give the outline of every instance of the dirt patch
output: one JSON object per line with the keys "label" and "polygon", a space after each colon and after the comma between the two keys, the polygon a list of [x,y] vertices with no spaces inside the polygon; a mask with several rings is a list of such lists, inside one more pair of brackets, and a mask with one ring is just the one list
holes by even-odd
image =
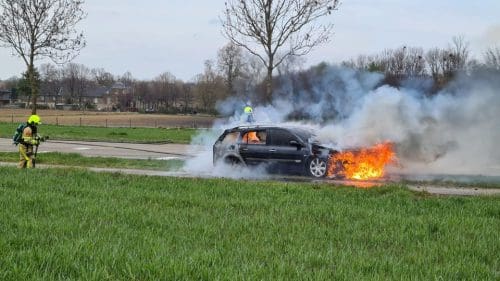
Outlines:
{"label": "dirt patch", "polygon": [[[174,115],[152,114],[127,113],[91,112],[52,110],[38,110],[38,115],[40,115],[44,124],[59,125],[86,126],[113,127],[144,127],[185,128],[210,128],[217,117],[205,115]],[[25,122],[27,117],[32,113],[27,109],[4,109],[3,107],[0,111],[0,122],[5,122],[18,123]]]}

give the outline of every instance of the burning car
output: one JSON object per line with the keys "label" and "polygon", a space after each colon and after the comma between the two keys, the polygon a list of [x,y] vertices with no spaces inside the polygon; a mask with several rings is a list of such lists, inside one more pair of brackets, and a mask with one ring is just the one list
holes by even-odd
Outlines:
{"label": "burning car", "polygon": [[265,126],[253,125],[251,126],[242,126],[225,130],[213,146],[213,156],[214,164],[220,161],[233,165],[264,165],[271,171],[277,171],[296,172],[309,175],[313,177],[323,177],[327,175],[329,158],[335,151],[320,145],[314,141],[314,133],[303,128],[293,127]]}
{"label": "burning car", "polygon": [[340,151],[322,145],[315,140],[314,132],[300,127],[291,127],[252,125],[250,126],[240,126],[225,130],[213,146],[213,159],[214,165],[221,161],[228,164],[245,166],[264,165],[270,171],[305,174],[314,177],[319,178],[327,176],[361,180],[375,178],[384,176],[384,167],[395,160],[395,155],[391,142],[381,143],[369,148],[359,148]]}

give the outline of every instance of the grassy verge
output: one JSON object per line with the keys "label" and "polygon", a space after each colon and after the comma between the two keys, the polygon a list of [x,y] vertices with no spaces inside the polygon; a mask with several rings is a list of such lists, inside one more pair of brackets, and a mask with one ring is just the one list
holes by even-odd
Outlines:
{"label": "grassy verge", "polygon": [[[58,165],[69,166],[86,167],[109,168],[141,169],[154,170],[175,170],[183,166],[184,161],[180,160],[156,160],[150,159],[146,160],[138,159],[128,159],[109,157],[85,157],[75,153],[59,153],[52,152],[48,153],[39,154],[37,158],[37,164]],[[10,152],[0,152],[0,162],[15,162],[19,161],[19,154]]]}
{"label": "grassy verge", "polygon": [[[135,169],[156,170],[161,170],[166,171],[177,170],[184,165],[184,160],[177,159],[167,160],[143,159],[128,159],[113,157],[85,157],[77,153],[66,153],[51,152],[38,155],[37,163],[40,164],[64,166],[77,167],[115,168]],[[473,182],[447,181],[436,180],[430,181],[417,181],[403,180],[401,184],[420,186],[455,187],[456,188],[492,188],[496,189],[500,188],[500,182],[489,181],[485,182],[477,180]],[[19,153],[15,152],[0,152],[0,162],[19,162]]]}
{"label": "grassy verge", "polygon": [[101,174],[80,170],[42,169],[29,171],[0,167],[0,266],[0,280],[65,280],[72,279],[95,280],[374,280],[493,280],[500,278],[499,242],[500,222],[500,198],[433,197],[420,193],[413,193],[397,185],[367,190],[313,184],[169,178]]}
{"label": "grassy verge", "polygon": [[[64,126],[48,125],[41,125],[38,132],[42,135],[50,136],[51,139],[60,140],[98,141],[120,142],[141,143],[163,143],[167,142],[174,143],[190,143],[191,137],[197,133],[198,129],[182,129],[150,128],[116,128],[94,127]],[[15,130],[19,124],[5,123],[0,123],[0,137],[5,138],[11,138]]]}

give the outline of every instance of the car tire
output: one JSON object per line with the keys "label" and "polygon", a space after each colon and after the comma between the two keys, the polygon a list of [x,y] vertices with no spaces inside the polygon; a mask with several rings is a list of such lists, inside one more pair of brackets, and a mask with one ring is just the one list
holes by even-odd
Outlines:
{"label": "car tire", "polygon": [[225,163],[233,167],[243,166],[241,160],[236,157],[234,157],[228,156],[230,157],[226,157],[224,160]]}
{"label": "car tire", "polygon": [[326,176],[327,172],[327,163],[325,159],[315,157],[308,161],[307,167],[306,167],[308,175],[317,178],[321,178]]}

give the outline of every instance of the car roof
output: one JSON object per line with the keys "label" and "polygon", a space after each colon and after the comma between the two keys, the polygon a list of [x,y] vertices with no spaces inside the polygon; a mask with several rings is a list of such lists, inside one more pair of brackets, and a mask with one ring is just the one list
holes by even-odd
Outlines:
{"label": "car roof", "polygon": [[309,129],[298,126],[286,125],[281,126],[270,124],[255,124],[251,125],[244,125],[231,128],[229,131],[250,130],[255,129],[267,129],[272,128],[281,129],[285,129],[297,132],[298,131],[300,132]]}
{"label": "car roof", "polygon": [[254,125],[243,125],[232,128],[231,130],[236,130],[253,129],[257,129],[268,128],[277,127],[269,124],[256,124]]}

